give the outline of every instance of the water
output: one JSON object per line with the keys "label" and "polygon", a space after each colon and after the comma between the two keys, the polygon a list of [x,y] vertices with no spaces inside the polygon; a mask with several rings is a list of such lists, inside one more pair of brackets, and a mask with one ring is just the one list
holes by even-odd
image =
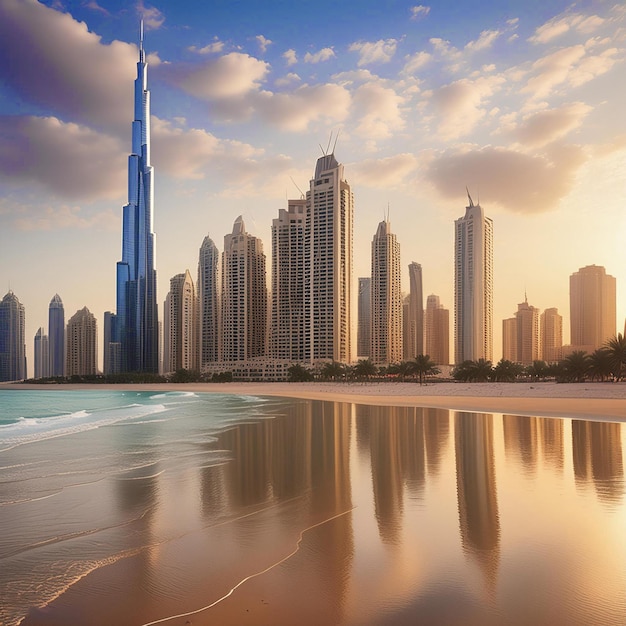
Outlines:
{"label": "water", "polygon": [[374,407],[338,403],[205,394],[91,391],[1,391],[0,407],[0,624],[57,624],[144,624],[178,615],[164,624],[231,624],[622,624],[626,623],[626,507],[624,495],[624,424],[470,413],[434,409]]}

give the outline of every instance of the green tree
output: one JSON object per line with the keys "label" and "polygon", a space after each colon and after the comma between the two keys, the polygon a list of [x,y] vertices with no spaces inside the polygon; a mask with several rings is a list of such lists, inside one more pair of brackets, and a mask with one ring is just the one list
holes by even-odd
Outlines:
{"label": "green tree", "polygon": [[475,361],[467,360],[456,366],[452,373],[453,379],[465,382],[486,382],[490,380],[492,373],[492,362],[482,358]]}
{"label": "green tree", "polygon": [[614,372],[613,362],[609,350],[606,348],[599,348],[589,355],[589,367],[588,374],[592,380],[597,380],[604,381],[611,378],[613,376]]}
{"label": "green tree", "polygon": [[411,369],[418,377],[420,386],[422,385],[425,377],[437,375],[440,371],[435,362],[431,360],[429,355],[420,354],[415,357],[413,361],[410,362]]}
{"label": "green tree", "polygon": [[531,380],[545,380],[550,374],[549,366],[547,365],[545,361],[539,360],[534,360],[532,365],[527,366],[525,370],[527,375],[530,376]]}
{"label": "green tree", "polygon": [[305,382],[312,381],[314,377],[312,373],[300,364],[295,364],[291,365],[288,369],[288,382]]}
{"label": "green tree", "polygon": [[341,379],[345,372],[344,366],[340,363],[335,361],[325,363],[322,369],[321,373],[321,377],[326,380],[334,380]]}
{"label": "green tree", "polygon": [[619,332],[617,335],[606,342],[606,348],[609,353],[613,372],[617,380],[621,380],[626,378],[626,337]]}
{"label": "green tree", "polygon": [[587,377],[590,367],[590,358],[586,351],[578,350],[568,355],[561,363],[561,374],[566,382],[583,382]]}
{"label": "green tree", "polygon": [[491,375],[491,379],[496,382],[513,382],[523,373],[524,369],[522,365],[505,359],[501,359],[492,370]]}
{"label": "green tree", "polygon": [[362,379],[368,380],[377,373],[377,369],[374,363],[369,359],[360,359],[353,369],[355,375],[357,379],[364,380]]}

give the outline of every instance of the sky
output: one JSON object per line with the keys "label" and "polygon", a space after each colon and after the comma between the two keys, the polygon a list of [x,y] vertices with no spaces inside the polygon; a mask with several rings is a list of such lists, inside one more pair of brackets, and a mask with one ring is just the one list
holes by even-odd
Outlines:
{"label": "sky", "polygon": [[569,343],[569,276],[585,265],[602,265],[617,281],[617,330],[623,333],[626,305],[626,4],[613,1],[455,0],[329,2],[325,0],[226,0],[166,2],[0,0],[0,296],[11,288],[25,307],[29,375],[33,375],[33,338],[40,325],[47,329],[49,300],[58,292],[64,303],[66,320],[85,305],[97,316],[101,353],[103,311],[115,310],[115,266],[121,255],[121,214],[127,199],[127,162],[130,145],[140,17],[144,19],[152,109],[152,163],[155,169],[154,225],[160,311],[172,276],[188,269],[196,276],[199,245],[208,233],[220,250],[238,215],[243,216],[247,231],[261,238],[271,266],[271,220],[309,185],[318,156],[333,146],[354,194],[354,282],[370,273],[371,239],[387,212],[401,247],[404,290],[408,289],[408,263],[422,264],[424,295],[437,294],[452,316],[454,220],[464,215],[468,191],[494,221],[494,362],[501,358],[502,320],[511,317],[525,298],[539,310],[556,306],[564,318],[564,343]]}

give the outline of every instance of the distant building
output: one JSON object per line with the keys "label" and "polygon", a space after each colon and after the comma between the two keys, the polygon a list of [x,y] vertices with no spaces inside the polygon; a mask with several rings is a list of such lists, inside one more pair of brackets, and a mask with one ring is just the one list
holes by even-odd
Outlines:
{"label": "distant building", "polygon": [[532,362],[539,359],[539,309],[528,304],[526,297],[523,303],[518,304],[518,309],[515,315],[516,320],[517,342],[517,355],[515,361],[525,366],[532,365]]}
{"label": "distant building", "polygon": [[408,298],[408,323],[406,326],[409,336],[404,339],[409,342],[404,347],[404,358],[407,360],[413,360],[417,355],[424,354],[424,312],[423,295],[422,268],[420,264],[413,262],[408,266],[409,272],[409,284],[410,288]]}
{"label": "distant building", "polygon": [[544,310],[540,317],[540,335],[541,359],[547,363],[555,363],[562,359],[562,348],[563,344],[562,335],[563,318],[558,312],[558,308],[549,308]]}
{"label": "distant building", "polygon": [[353,196],[350,186],[344,176],[344,168],[331,152],[317,159],[314,177],[310,182],[310,188],[306,195],[307,207],[307,217],[305,239],[305,269],[306,361],[328,361],[349,362],[352,358],[352,297],[351,293],[353,250]]}
{"label": "distant building", "polygon": [[516,317],[505,319],[502,322],[502,358],[507,361],[516,362],[517,360],[517,320]]}
{"label": "distant building", "polygon": [[220,298],[219,251],[210,237],[206,236],[199,250],[198,277],[197,284],[198,306],[199,330],[198,334],[199,350],[199,363],[200,367],[219,360]]}
{"label": "distant building", "polygon": [[9,291],[0,302],[0,382],[24,380],[26,378],[25,323],[25,309],[13,292]]}
{"label": "distant building", "polygon": [[395,234],[391,233],[390,222],[386,220],[379,223],[377,230],[372,242],[371,274],[371,360],[377,364],[388,364],[402,361],[403,354],[402,329],[402,309],[400,247]]}
{"label": "distant building", "polygon": [[51,377],[61,377],[65,375],[65,366],[66,362],[65,351],[66,346],[64,309],[62,301],[59,295],[55,294],[49,305],[49,321],[48,328],[49,346],[50,366],[49,371]]}
{"label": "distant building", "polygon": [[358,277],[358,282],[357,315],[358,319],[357,332],[357,357],[366,359],[371,356],[371,277]]}
{"label": "distant building", "polygon": [[164,373],[176,372],[181,369],[191,370],[198,369],[197,348],[197,333],[198,329],[197,310],[197,302],[194,284],[190,273],[188,269],[184,274],[178,274],[170,279],[170,290],[166,300],[164,316],[166,321],[165,336],[165,342],[167,349],[168,360],[164,365]]}
{"label": "distant building", "polygon": [[479,204],[475,205],[468,193],[469,202],[464,217],[455,220],[455,244],[454,257],[455,261],[454,280],[455,306],[455,363],[460,363],[466,360],[477,360],[481,358],[491,361],[493,357],[493,221],[487,217]]}
{"label": "distant building", "polygon": [[592,265],[581,268],[570,276],[570,311],[571,349],[579,349],[591,352],[603,346],[605,342],[616,334],[616,281],[614,277],[607,274],[604,267]]}
{"label": "distant building", "polygon": [[47,336],[43,327],[40,327],[34,337],[34,377],[36,379],[49,377],[50,366],[49,349],[49,341]]}
{"label": "distant building", "polygon": [[119,337],[119,331],[117,315],[108,311],[104,313],[103,344],[103,373],[107,375],[120,373],[121,369],[121,343]]}
{"label": "distant building", "polygon": [[244,361],[265,356],[267,328],[267,310],[268,298],[266,282],[266,260],[261,240],[247,233],[243,219],[240,215],[235,221],[232,233],[224,236],[224,249],[222,257],[222,346],[221,353],[223,361]]}
{"label": "distant building", "polygon": [[66,370],[66,376],[84,376],[97,374],[97,328],[95,316],[85,307],[73,315],[68,322],[67,329]]}
{"label": "distant building", "polygon": [[305,254],[305,236],[307,216],[307,199],[289,199],[287,209],[280,209],[278,216],[272,223],[272,261],[270,355],[272,359],[285,359],[294,362],[304,362],[307,357],[307,326],[305,320],[305,269],[307,258]]}
{"label": "distant building", "polygon": [[429,355],[432,361],[438,365],[446,365],[450,363],[449,339],[450,332],[449,325],[449,310],[444,308],[440,301],[439,296],[432,294],[427,297],[426,309],[424,319],[425,330],[424,349],[424,354]]}

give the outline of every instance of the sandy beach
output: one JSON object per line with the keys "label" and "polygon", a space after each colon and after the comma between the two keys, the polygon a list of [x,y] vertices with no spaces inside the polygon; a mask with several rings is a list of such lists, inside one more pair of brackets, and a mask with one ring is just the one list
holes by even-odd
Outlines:
{"label": "sandy beach", "polygon": [[476,412],[492,412],[541,417],[570,417],[597,420],[626,421],[626,382],[614,383],[561,383],[547,382],[525,383],[474,383],[430,382],[421,386],[413,382],[401,383],[332,383],[235,383],[220,383],[92,385],[71,385],[4,384],[0,388],[22,389],[71,390],[105,389],[123,391],[189,391],[193,392],[282,397],[318,400],[328,400],[380,406],[414,406]]}

